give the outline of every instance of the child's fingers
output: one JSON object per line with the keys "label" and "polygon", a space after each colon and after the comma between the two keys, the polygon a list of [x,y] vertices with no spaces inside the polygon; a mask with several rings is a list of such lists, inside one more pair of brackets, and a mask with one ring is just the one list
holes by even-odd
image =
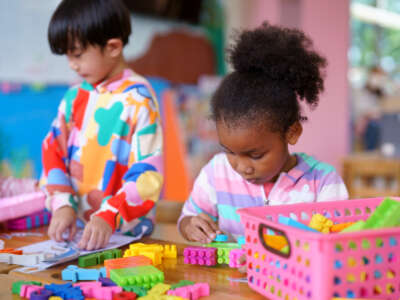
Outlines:
{"label": "child's fingers", "polygon": [[214,232],[220,232],[220,231],[216,223],[215,223],[210,216],[204,213],[200,213],[198,216],[203,219],[206,220]]}
{"label": "child's fingers", "polygon": [[79,248],[81,249],[85,249],[87,247],[89,240],[91,236],[91,228],[87,226],[86,226],[83,233],[82,237],[78,245]]}
{"label": "child's fingers", "polygon": [[87,245],[86,250],[92,250],[97,249],[96,246],[97,242],[99,238],[99,232],[95,230],[92,230],[91,235],[91,236]]}
{"label": "child's fingers", "polygon": [[96,244],[95,245],[95,249],[98,249],[103,248],[104,240],[104,236],[103,234],[99,234],[97,240]]}
{"label": "child's fingers", "polygon": [[191,230],[191,232],[189,232],[189,235],[193,241],[201,242],[204,243],[208,243],[211,241],[210,239],[204,231],[200,228],[196,226],[193,226]]}
{"label": "child's fingers", "polygon": [[55,240],[58,242],[62,242],[63,240],[62,236],[65,231],[68,227],[68,224],[63,222],[62,223],[58,223],[58,226],[56,227],[55,234]]}
{"label": "child's fingers", "polygon": [[71,241],[74,237],[76,233],[77,229],[76,224],[76,222],[73,222],[70,227],[69,235],[68,240]]}
{"label": "child's fingers", "polygon": [[193,225],[201,229],[206,234],[207,238],[208,239],[213,240],[216,236],[215,230],[212,227],[208,221],[202,218],[194,218],[193,221]]}

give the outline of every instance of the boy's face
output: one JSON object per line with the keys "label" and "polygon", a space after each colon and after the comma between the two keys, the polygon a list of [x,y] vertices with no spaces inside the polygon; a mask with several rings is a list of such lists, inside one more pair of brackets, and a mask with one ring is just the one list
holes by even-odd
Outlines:
{"label": "boy's face", "polygon": [[271,131],[262,127],[255,125],[232,127],[234,128],[227,127],[223,121],[218,121],[216,125],[219,141],[221,145],[224,149],[227,155],[228,160],[232,168],[246,180],[254,184],[263,184],[267,182],[274,182],[282,171],[288,172],[296,164],[296,160],[294,156],[290,156],[288,149],[288,143],[292,144],[292,140],[289,140],[280,133]]}
{"label": "boy's face", "polygon": [[107,79],[111,76],[112,72],[115,67],[115,62],[108,54],[107,49],[101,49],[100,46],[94,45],[88,45],[84,50],[77,42],[73,50],[67,52],[67,57],[69,64],[70,68],[86,81],[91,84],[95,84]]}

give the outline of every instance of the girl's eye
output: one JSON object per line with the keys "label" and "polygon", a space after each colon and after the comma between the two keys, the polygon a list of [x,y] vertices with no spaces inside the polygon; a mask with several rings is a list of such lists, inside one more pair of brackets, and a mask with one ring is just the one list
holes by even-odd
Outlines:
{"label": "girl's eye", "polygon": [[250,155],[251,159],[257,160],[260,159],[265,155],[263,154],[252,154]]}

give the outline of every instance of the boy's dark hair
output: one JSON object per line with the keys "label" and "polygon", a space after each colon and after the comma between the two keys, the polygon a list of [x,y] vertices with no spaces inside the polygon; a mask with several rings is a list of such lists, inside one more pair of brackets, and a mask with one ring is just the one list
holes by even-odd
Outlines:
{"label": "boy's dark hair", "polygon": [[52,16],[48,29],[48,39],[52,53],[62,55],[75,48],[75,44],[77,41],[84,50],[89,45],[97,45],[103,48],[109,39],[118,38],[122,40],[124,47],[128,42],[131,31],[130,12],[121,0],[63,0],[58,6]]}
{"label": "boy's dark hair", "polygon": [[320,70],[326,66],[326,60],[313,50],[311,41],[301,30],[284,28],[264,23],[254,30],[245,30],[238,37],[235,44],[228,49],[229,59],[235,70],[225,77],[221,84],[214,94],[211,101],[211,117],[216,121],[223,121],[228,126],[240,126],[250,124],[267,125],[270,130],[284,133],[297,121],[302,121],[308,119],[302,115],[298,99],[303,100],[312,108],[318,104],[318,95],[323,89],[323,78]]}

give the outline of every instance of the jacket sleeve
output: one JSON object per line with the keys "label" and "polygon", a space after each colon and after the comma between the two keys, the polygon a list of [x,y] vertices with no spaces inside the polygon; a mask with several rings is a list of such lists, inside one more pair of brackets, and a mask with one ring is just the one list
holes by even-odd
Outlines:
{"label": "jacket sleeve", "polygon": [[332,171],[321,179],[318,189],[317,202],[325,201],[346,200],[349,198],[349,195],[346,187],[342,179],[336,171]]}
{"label": "jacket sleeve", "polygon": [[71,177],[69,173],[69,162],[67,142],[70,134],[69,129],[69,124],[72,114],[71,110],[73,98],[77,91],[77,87],[68,91],[64,98],[59,105],[57,116],[52,123],[51,127],[42,144],[42,161],[43,169],[40,181],[40,185],[46,193],[46,206],[49,210],[54,211],[63,206],[70,206],[77,210],[78,204],[78,198],[76,195],[71,183]]}
{"label": "jacket sleeve", "polygon": [[217,222],[218,218],[217,204],[217,200],[215,187],[213,181],[213,160],[211,160],[201,171],[195,181],[189,199],[187,199],[182,209],[181,215],[178,221],[178,228],[180,228],[180,223],[183,218],[187,216],[195,216],[201,213],[204,213],[210,216],[213,220]]}
{"label": "jacket sleeve", "polygon": [[[128,162],[128,168],[123,177],[123,182],[121,187],[116,194],[105,197],[99,210],[93,214],[104,219],[114,230],[118,228],[131,228],[138,223],[138,219],[147,215],[152,210],[159,198],[161,192],[163,181],[163,143],[162,130],[158,108],[154,95],[150,96],[138,105],[130,117],[132,124],[133,131],[130,135],[130,150]],[[133,101],[135,96],[133,92],[129,97]]]}

